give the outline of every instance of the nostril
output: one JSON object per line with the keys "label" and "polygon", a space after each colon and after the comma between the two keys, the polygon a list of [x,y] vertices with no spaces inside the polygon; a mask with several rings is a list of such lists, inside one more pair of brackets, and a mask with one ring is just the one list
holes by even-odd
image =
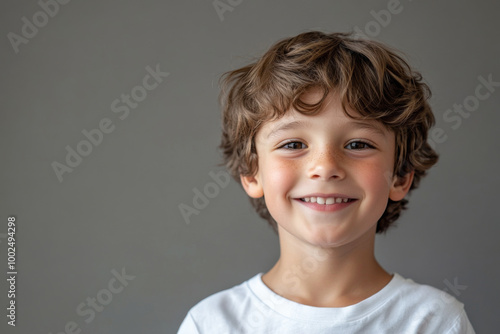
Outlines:
{"label": "nostril", "polygon": [[309,177],[312,179],[322,179],[326,180],[333,179],[340,179],[344,177],[345,177],[345,172],[340,168],[336,166],[335,167],[323,168],[325,167],[320,168],[316,168],[309,173]]}

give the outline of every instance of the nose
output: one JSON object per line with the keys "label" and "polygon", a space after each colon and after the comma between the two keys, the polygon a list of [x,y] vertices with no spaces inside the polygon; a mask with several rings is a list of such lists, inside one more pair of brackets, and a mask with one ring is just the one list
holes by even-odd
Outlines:
{"label": "nose", "polygon": [[324,147],[313,154],[311,158],[310,164],[308,170],[308,177],[312,179],[328,181],[333,179],[338,180],[345,178],[344,159],[341,152],[330,147]]}

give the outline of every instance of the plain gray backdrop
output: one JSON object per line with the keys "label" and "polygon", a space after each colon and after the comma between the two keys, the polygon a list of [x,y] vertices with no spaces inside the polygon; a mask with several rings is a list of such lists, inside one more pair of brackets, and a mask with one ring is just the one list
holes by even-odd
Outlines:
{"label": "plain gray backdrop", "polygon": [[[208,295],[233,286],[260,272],[266,272],[278,258],[277,236],[253,211],[241,187],[234,181],[216,187],[210,173],[220,173],[218,79],[222,73],[248,63],[281,38],[316,29],[328,32],[353,30],[402,50],[413,67],[421,72],[433,93],[431,103],[437,120],[436,147],[441,159],[410,198],[410,205],[395,228],[377,239],[377,258],[387,270],[446,291],[462,301],[477,333],[494,333],[500,326],[498,318],[500,231],[498,195],[500,162],[498,134],[500,95],[500,84],[485,86],[481,80],[500,82],[499,3],[494,1],[381,1],[281,1],[219,0],[219,13],[211,1],[72,1],[65,3],[5,0],[0,4],[1,60],[1,109],[0,268],[7,275],[7,218],[13,214],[17,219],[16,240],[17,244],[16,327],[7,325],[7,281],[0,282],[1,333],[59,333],[75,325],[84,333],[175,333],[190,307]],[[212,197],[186,220],[178,208],[192,206],[198,191],[209,191]],[[73,158],[73,168],[66,163],[68,149],[83,152],[79,162]],[[54,166],[68,166],[59,180]],[[154,79],[142,80],[151,71],[163,72]],[[86,139],[85,131],[94,133],[95,146]],[[96,131],[102,123],[107,132],[100,139]],[[464,105],[462,115],[452,109]],[[128,276],[120,281],[115,278],[123,273]]]}

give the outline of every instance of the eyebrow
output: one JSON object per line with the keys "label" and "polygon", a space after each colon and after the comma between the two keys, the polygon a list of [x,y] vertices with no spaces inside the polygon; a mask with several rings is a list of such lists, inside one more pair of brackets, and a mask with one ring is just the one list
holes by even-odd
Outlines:
{"label": "eyebrow", "polygon": [[274,137],[280,132],[294,129],[299,128],[305,126],[306,126],[310,123],[306,123],[299,121],[293,121],[285,123],[284,123],[275,127],[275,128],[271,130],[267,137],[268,138]]}
{"label": "eyebrow", "polygon": [[386,135],[386,134],[381,127],[378,126],[372,122],[355,121],[351,123],[357,126],[357,127],[361,129],[365,129],[370,130],[377,134],[384,136]]}
{"label": "eyebrow", "polygon": [[[267,138],[271,138],[276,136],[280,132],[291,130],[302,127],[311,125],[309,123],[301,121],[290,121],[292,122],[287,122],[277,126],[271,130],[267,137]],[[386,135],[382,128],[378,126],[372,122],[358,121],[353,121],[348,124],[359,129],[366,129],[371,131],[382,136]]]}

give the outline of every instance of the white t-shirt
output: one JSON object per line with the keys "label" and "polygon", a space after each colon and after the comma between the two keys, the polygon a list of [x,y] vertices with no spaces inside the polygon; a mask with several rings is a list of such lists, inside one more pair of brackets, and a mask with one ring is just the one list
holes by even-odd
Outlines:
{"label": "white t-shirt", "polygon": [[386,333],[409,334],[415,333],[422,334],[428,333],[437,334],[471,334],[475,333],[460,302],[445,292],[429,286],[418,284],[395,273],[391,281],[380,291],[359,303],[345,307],[332,308],[307,306],[281,297],[264,284],[260,273],[247,281],[230,289],[219,292],[204,299],[190,310],[179,329],[178,334],[188,334],[263,333],[299,333],[303,334],[336,333],[360,333],[381,334]]}

